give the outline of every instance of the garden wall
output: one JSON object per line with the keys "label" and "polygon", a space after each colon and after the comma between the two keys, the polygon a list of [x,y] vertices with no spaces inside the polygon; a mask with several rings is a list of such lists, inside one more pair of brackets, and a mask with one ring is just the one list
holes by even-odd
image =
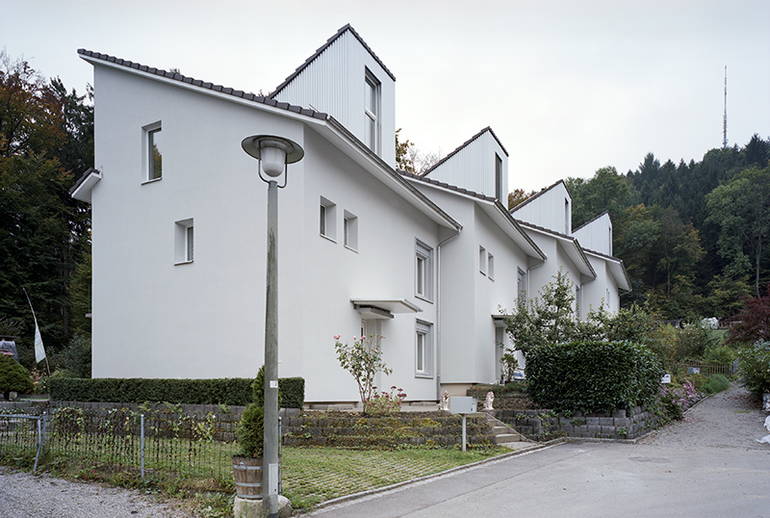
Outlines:
{"label": "garden wall", "polygon": [[658,417],[653,413],[639,407],[628,410],[617,410],[612,414],[582,416],[579,412],[571,417],[557,416],[552,410],[534,409],[505,409],[495,410],[494,414],[496,418],[512,426],[520,433],[533,440],[546,440],[561,436],[577,438],[632,439],[637,438],[658,426]]}

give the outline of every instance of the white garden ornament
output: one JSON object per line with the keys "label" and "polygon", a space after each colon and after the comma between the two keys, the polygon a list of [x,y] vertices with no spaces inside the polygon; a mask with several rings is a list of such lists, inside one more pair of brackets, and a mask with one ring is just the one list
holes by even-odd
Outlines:
{"label": "white garden ornament", "polygon": [[[762,443],[770,444],[770,434],[763,436],[762,438],[757,440],[757,442]],[[764,425],[764,426],[769,433],[770,431],[770,415],[768,415],[765,420]]]}
{"label": "white garden ornament", "polygon": [[490,410],[488,411],[494,410],[493,405],[494,398],[494,394],[493,391],[488,391],[486,395],[485,401],[484,404],[484,410],[486,411]]}

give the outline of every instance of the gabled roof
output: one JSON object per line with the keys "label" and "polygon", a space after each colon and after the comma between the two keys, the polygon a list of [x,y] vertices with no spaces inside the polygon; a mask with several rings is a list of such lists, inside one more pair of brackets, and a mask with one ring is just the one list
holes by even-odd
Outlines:
{"label": "gabled roof", "polygon": [[571,199],[571,195],[563,179],[560,180],[543,189],[537,193],[531,196],[514,207],[510,209],[511,214],[512,213],[518,210],[536,199],[547,192],[551,190],[560,184],[563,184]]}
{"label": "gabled roof", "polygon": [[597,215],[573,230],[573,235],[576,231],[577,232],[585,227],[590,224],[599,219],[606,214],[608,215],[608,210],[606,210],[601,213]]}
{"label": "gabled roof", "polygon": [[624,263],[622,259],[612,256],[593,250],[585,248],[585,252],[589,254],[606,260],[610,263],[612,275],[614,276],[620,288],[628,292],[632,291],[632,285]]}
{"label": "gabled roof", "polygon": [[275,89],[268,97],[273,98],[289,84],[343,34],[348,31],[356,38],[372,57],[383,69],[393,81],[397,80],[393,74],[384,64],[352,26],[348,23],[342,27],[320,47],[309,57],[279,85]]}
{"label": "gabled roof", "polygon": [[474,135],[455,149],[422,173],[422,176],[427,176],[431,172],[477,139],[486,132],[489,132],[496,141],[507,157],[509,156],[507,151],[490,126],[487,126]]}
{"label": "gabled roof", "polygon": [[[344,143],[342,149],[350,151],[349,155],[370,172],[375,171],[386,185],[405,198],[410,199],[427,215],[432,219],[457,231],[463,228],[460,224],[407,181],[374,152],[333,117],[324,113],[235,89],[202,81],[174,72],[155,68],[105,54],[79,49],[78,54],[86,61],[116,68],[123,68],[132,73],[170,84],[174,84],[220,98],[270,111],[277,109],[282,114],[314,125],[328,139]],[[94,177],[93,173],[84,177]]]}
{"label": "gabled roof", "polygon": [[[563,242],[565,241],[571,244],[575,253],[576,253],[585,268],[586,274],[594,279],[598,276],[586,256],[583,248],[575,237],[565,234],[516,218],[517,222],[526,228],[538,231],[541,233],[548,234]],[[580,268],[577,260],[574,257],[570,259]]]}
{"label": "gabled roof", "polygon": [[521,227],[517,221],[508,212],[501,202],[495,198],[436,180],[405,172],[400,170],[399,173],[411,181],[434,186],[444,190],[456,193],[463,196],[471,198],[478,202],[480,206],[485,208],[485,212],[494,220],[499,224],[507,225],[513,229],[514,233],[512,237],[522,249],[529,247],[529,253],[524,250],[530,257],[534,257],[541,261],[545,261],[547,257],[545,254]]}

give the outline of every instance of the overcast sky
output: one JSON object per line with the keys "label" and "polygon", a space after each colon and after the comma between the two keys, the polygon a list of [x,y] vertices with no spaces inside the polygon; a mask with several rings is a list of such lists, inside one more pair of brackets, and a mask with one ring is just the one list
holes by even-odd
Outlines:
{"label": "overcast sky", "polygon": [[611,164],[623,172],[636,167],[649,150],[662,159],[699,159],[707,149],[721,145],[723,66],[729,66],[728,130],[730,143],[744,144],[754,132],[770,137],[770,1],[583,1],[567,2],[335,1],[137,1],[33,1],[5,2],[0,19],[0,45],[12,57],[25,57],[46,76],[60,76],[67,86],[82,90],[92,79],[92,67],[75,56],[80,46],[160,68],[178,67],[183,74],[248,91],[270,91],[341,26],[350,22],[397,77],[397,127],[423,151],[447,153],[484,126],[491,125],[509,152],[510,187],[539,188],[565,176],[591,176],[597,168]]}

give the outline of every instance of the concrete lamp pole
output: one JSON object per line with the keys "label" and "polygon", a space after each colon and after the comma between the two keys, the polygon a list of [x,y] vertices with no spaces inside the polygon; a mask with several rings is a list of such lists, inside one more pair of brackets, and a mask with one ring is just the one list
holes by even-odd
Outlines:
{"label": "concrete lamp pole", "polygon": [[[279,451],[280,439],[279,435],[278,366],[278,298],[277,265],[277,191],[287,185],[288,165],[300,161],[304,155],[304,151],[300,145],[286,138],[267,135],[254,135],[244,139],[241,144],[244,151],[259,161],[258,173],[261,180],[268,184],[267,210],[267,250],[266,305],[264,349],[264,429],[263,480],[263,499],[267,509],[266,515],[270,518],[277,518],[279,510],[278,493],[280,472],[279,467]],[[283,183],[279,186],[278,179],[283,174]]]}

